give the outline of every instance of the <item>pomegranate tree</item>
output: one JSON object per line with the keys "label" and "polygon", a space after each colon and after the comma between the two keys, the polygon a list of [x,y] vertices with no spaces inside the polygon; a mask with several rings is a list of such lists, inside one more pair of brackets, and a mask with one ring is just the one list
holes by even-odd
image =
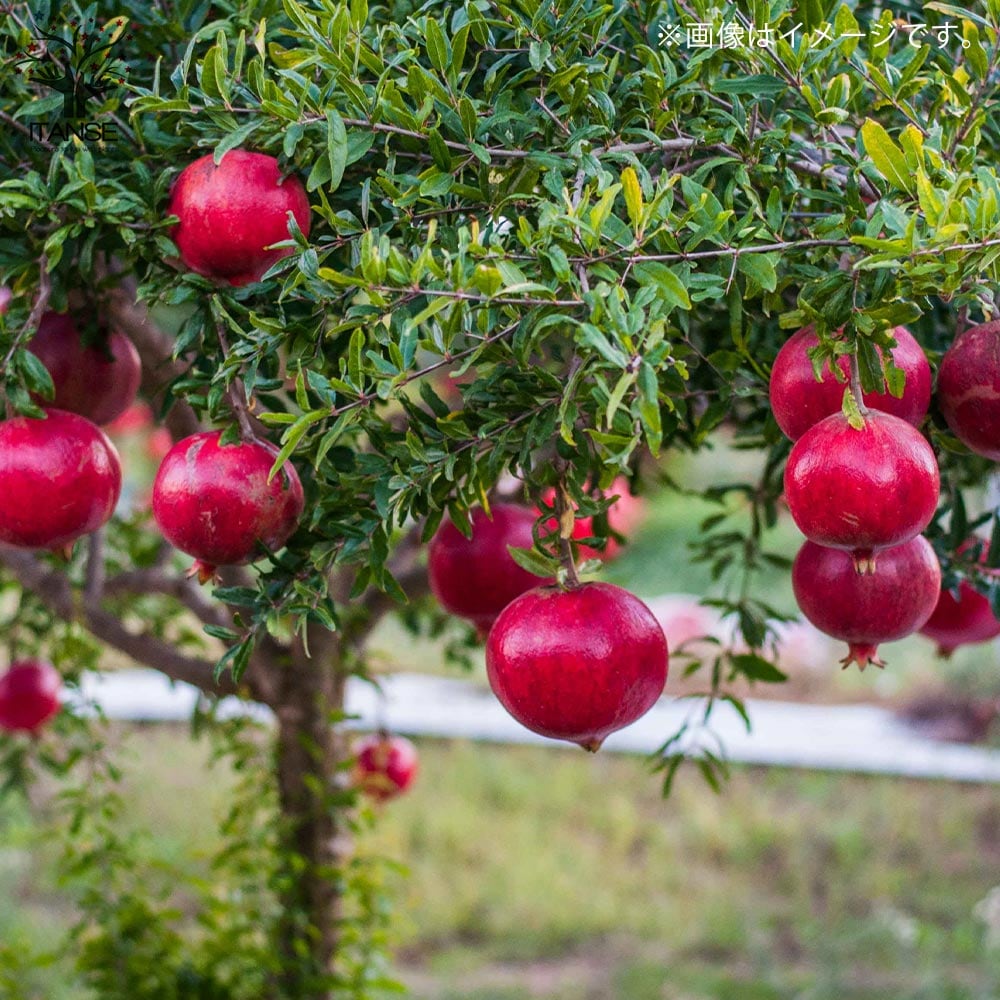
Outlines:
{"label": "pomegranate tree", "polygon": [[596,751],[609,734],[635,721],[649,710],[663,692],[668,670],[668,649],[663,630],[649,608],[629,591],[609,583],[591,582],[566,589],[556,586],[535,587],[510,603],[500,614],[489,633],[486,650],[487,675],[492,689],[507,711],[525,727],[544,736],[574,742],[591,751]]}
{"label": "pomegranate tree", "polygon": [[236,149],[225,152],[217,166],[211,153],[187,165],[174,182],[167,211],[180,219],[173,233],[183,264],[199,274],[240,286],[256,281],[276,262],[294,251],[289,248],[266,249],[289,238],[288,217],[290,212],[303,234],[308,235],[310,227],[310,206],[302,182],[295,175],[283,176],[278,162],[273,156]]}
{"label": "pomegranate tree", "polygon": [[385,801],[396,797],[410,788],[418,773],[418,754],[412,742],[403,737],[380,732],[368,736],[357,742],[354,748],[353,780],[356,787],[367,796],[377,801]]}
{"label": "pomegranate tree", "polygon": [[26,659],[12,663],[10,667],[0,678],[0,729],[12,732],[21,731],[35,733],[60,710],[61,676],[54,666],[45,661],[37,659]]}
{"label": "pomegranate tree", "polygon": [[428,581],[433,594],[448,612],[471,621],[485,634],[499,614],[512,600],[540,583],[540,578],[517,564],[508,552],[508,546],[527,549],[533,545],[532,529],[538,516],[533,509],[510,503],[493,503],[488,514],[480,507],[470,513],[472,533],[468,539],[449,519],[442,523],[428,546]]}
{"label": "pomegranate tree", "polygon": [[[983,642],[1000,635],[1000,620],[994,614],[989,600],[964,579],[958,586],[958,597],[954,596],[950,590],[942,589],[936,607],[920,632],[937,643],[937,653],[943,657],[948,657],[961,645]],[[971,539],[959,547],[957,555],[967,551],[975,540]],[[980,555],[979,562],[985,562],[988,553],[985,548]]]}
{"label": "pomegranate tree", "polygon": [[904,543],[924,530],[935,514],[939,493],[939,471],[931,446],[913,426],[896,416],[872,409],[865,416],[861,428],[855,428],[841,412],[825,418],[808,430],[793,446],[784,475],[785,498],[793,519],[805,536],[820,545],[852,551],[858,572],[874,572],[876,551]]}
{"label": "pomegranate tree", "polygon": [[943,356],[938,374],[937,395],[939,406],[952,432],[972,451],[995,461],[1000,461],[1000,319],[972,327],[961,334]]}
{"label": "pomegranate tree", "polygon": [[47,369],[53,381],[55,393],[51,406],[80,414],[98,424],[110,423],[123,414],[134,402],[141,382],[141,362],[138,352],[131,340],[121,332],[111,331],[92,344],[85,344],[73,315],[50,312],[43,316],[29,347]]}
{"label": "pomegranate tree", "polygon": [[172,545],[197,559],[191,572],[204,582],[213,577],[217,566],[248,563],[264,555],[262,546],[271,551],[281,548],[295,529],[304,506],[303,488],[295,468],[288,462],[269,483],[267,478],[278,451],[267,442],[247,441],[221,445],[221,431],[201,432],[181,440],[166,454],[154,480],[152,499],[153,515],[163,535]]}
{"label": "pomegranate tree", "polygon": [[847,641],[849,654],[841,661],[845,667],[853,661],[863,670],[869,664],[884,666],[876,651],[879,644],[904,638],[920,629],[932,614],[940,592],[941,574],[939,563],[931,545],[924,537],[919,535],[902,544],[883,549],[879,556],[877,571],[871,574],[857,574],[850,553],[805,541],[793,563],[792,580],[796,602],[806,618],[819,629],[834,638]]}
{"label": "pomegranate tree", "polygon": [[48,409],[45,418],[15,417],[0,423],[0,542],[25,548],[54,549],[67,546],[82,536],[98,529],[110,519],[120,496],[122,481],[121,465],[117,451],[106,435],[93,423],[80,415],[57,409]]}
{"label": "pomegranate tree", "polygon": [[[842,355],[834,362],[827,362],[818,381],[807,351],[819,344],[819,338],[812,326],[799,329],[786,341],[776,356],[769,381],[769,397],[772,411],[781,430],[792,440],[796,440],[822,419],[841,410],[844,393],[849,375],[850,356]],[[888,392],[865,393],[862,398],[868,407],[895,415],[918,427],[928,411],[931,394],[931,370],[923,350],[906,328],[899,326],[893,332],[897,345],[890,351],[895,365],[905,373],[905,386],[902,396],[897,398]],[[843,377],[837,378],[830,365],[835,363]]]}

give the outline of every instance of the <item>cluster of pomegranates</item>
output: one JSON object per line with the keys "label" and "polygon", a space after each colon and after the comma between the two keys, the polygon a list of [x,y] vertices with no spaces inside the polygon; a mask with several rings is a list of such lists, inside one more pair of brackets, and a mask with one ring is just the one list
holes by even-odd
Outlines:
{"label": "cluster of pomegranates", "polygon": [[[931,371],[923,351],[905,327],[894,330],[893,362],[906,376],[904,394],[870,393],[861,396],[862,425],[855,427],[841,409],[850,358],[838,357],[842,380],[827,367],[818,382],[807,351],[820,342],[811,327],[798,331],[781,347],[772,370],[769,391],[772,410],[782,431],[795,442],[785,469],[785,500],[794,521],[807,539],[793,563],[792,580],[796,600],[804,615],[819,629],[849,644],[844,664],[881,665],[877,645],[921,631],[937,641],[942,652],[1000,634],[1000,626],[985,598],[963,582],[957,598],[941,588],[941,569],[931,545],[921,534],[935,515],[939,494],[939,472],[933,451],[919,430],[931,400]],[[963,333],[943,358],[937,389],[938,403],[954,433],[973,450],[986,455],[986,442],[993,441],[994,457],[1000,457],[1000,324],[985,324]]]}
{"label": "cluster of pomegranates", "polygon": [[[114,446],[97,425],[115,421],[134,403],[141,379],[141,362],[134,344],[120,331],[97,331],[92,339],[83,335],[72,315],[47,313],[28,346],[48,370],[56,391],[43,419],[16,417],[0,423],[0,542],[37,549],[62,549],[108,522],[121,492],[121,462]],[[251,439],[222,446],[218,430],[181,440],[165,453],[153,486],[152,513],[165,537],[180,550],[195,557],[194,572],[207,581],[218,565],[244,563],[282,546],[295,529],[304,504],[301,481],[289,462],[270,483],[267,478],[277,452],[271,444]],[[168,210],[179,218],[175,233],[183,263],[192,270],[237,285],[256,279],[291,249],[267,247],[288,238],[288,211],[305,233],[309,227],[309,207],[302,184],[294,177],[282,180],[275,158],[233,149],[216,165],[209,154],[182,170],[174,185]]]}
{"label": "cluster of pomegranates", "polygon": [[[657,620],[643,602],[622,587],[596,582],[560,586],[553,580],[541,581],[516,563],[507,547],[527,548],[533,544],[533,526],[541,518],[543,533],[555,530],[554,520],[542,510],[506,501],[471,511],[471,535],[467,538],[453,523],[445,520],[430,543],[428,569],[430,588],[446,611],[471,621],[486,638],[486,669],[492,690],[510,714],[529,729],[544,736],[574,742],[594,752],[608,735],[641,717],[663,693],[668,667],[667,642]],[[626,503],[612,505],[607,518],[615,531],[626,529],[636,513],[624,478],[612,485]],[[581,517],[574,521],[574,539],[593,535],[591,518]],[[617,546],[600,550],[581,545],[587,554],[606,559],[616,554]]]}

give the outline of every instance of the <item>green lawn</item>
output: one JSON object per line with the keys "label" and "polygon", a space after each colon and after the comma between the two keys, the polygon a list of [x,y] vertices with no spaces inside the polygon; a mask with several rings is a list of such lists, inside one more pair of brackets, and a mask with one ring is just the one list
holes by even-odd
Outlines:
{"label": "green lawn", "polygon": [[[737,768],[723,796],[716,796],[689,773],[666,801],[640,758],[586,755],[572,749],[505,748],[422,741],[422,775],[411,796],[387,806],[362,849],[405,862],[411,874],[400,878],[396,931],[399,972],[419,1000],[879,1000],[995,1000],[1000,993],[1000,950],[990,950],[974,907],[1000,879],[1000,799],[995,788]],[[196,872],[215,841],[213,824],[225,802],[230,776],[207,768],[205,751],[187,743],[184,729],[157,727],[127,732],[126,794],[131,818],[152,835],[150,853],[156,863]],[[6,802],[0,823],[0,943],[45,946],[67,914],[51,882],[49,851],[26,812]],[[59,969],[40,975],[34,1000],[81,1000]]]}

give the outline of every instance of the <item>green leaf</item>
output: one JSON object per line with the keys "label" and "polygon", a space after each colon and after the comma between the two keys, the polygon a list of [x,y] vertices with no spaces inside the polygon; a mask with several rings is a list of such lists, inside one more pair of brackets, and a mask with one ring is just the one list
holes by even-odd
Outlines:
{"label": "green leaf", "polygon": [[327,128],[327,151],[330,169],[330,178],[327,186],[331,192],[336,190],[340,185],[347,162],[348,148],[347,132],[342,119],[336,109],[329,107],[326,112]]}
{"label": "green leaf", "polygon": [[671,307],[678,306],[684,309],[691,309],[691,301],[686,287],[678,275],[666,265],[657,261],[640,263],[635,268],[636,276],[641,284],[650,284],[656,287],[660,297]]}
{"label": "green leaf", "polygon": [[519,548],[508,544],[507,550],[510,555],[520,567],[537,576],[545,578],[551,578],[555,577],[560,567],[559,561],[549,556],[544,555],[531,548]]}
{"label": "green leaf", "polygon": [[868,118],[861,127],[861,133],[866,151],[879,174],[899,189],[909,192],[913,191],[913,179],[906,164],[905,156],[880,123]]}
{"label": "green leaf", "polygon": [[779,683],[787,680],[787,676],[772,663],[759,655],[750,653],[733,654],[729,657],[733,667],[748,678],[768,683]]}
{"label": "green leaf", "polygon": [[447,43],[439,24],[434,18],[428,16],[426,20],[426,45],[428,56],[435,69],[442,73],[446,70],[448,63]]}
{"label": "green leaf", "polygon": [[642,220],[643,206],[643,195],[639,181],[634,169],[630,166],[624,169],[621,174],[621,179],[627,213],[634,228],[638,228]]}
{"label": "green leaf", "polygon": [[259,119],[252,119],[232,132],[225,135],[216,147],[213,156],[213,160],[216,165],[220,163],[224,154],[228,151],[242,145],[245,141],[263,122]]}
{"label": "green leaf", "polygon": [[738,270],[752,278],[760,287],[767,291],[775,291],[777,284],[777,274],[771,255],[759,253],[738,254],[737,265]]}

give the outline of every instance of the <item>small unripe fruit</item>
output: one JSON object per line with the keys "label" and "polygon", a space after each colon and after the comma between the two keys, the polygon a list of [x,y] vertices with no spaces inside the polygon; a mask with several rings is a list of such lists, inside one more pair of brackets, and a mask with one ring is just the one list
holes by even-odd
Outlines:
{"label": "small unripe fruit", "polygon": [[177,178],[171,191],[168,214],[178,216],[179,222],[172,234],[184,265],[199,274],[240,286],[256,281],[276,262],[293,252],[290,248],[266,250],[268,246],[289,239],[288,212],[292,213],[302,233],[308,237],[310,225],[310,207],[304,187],[295,175],[282,178],[278,161],[269,155],[234,149],[226,152],[217,167],[211,154],[202,157],[185,168]]}

